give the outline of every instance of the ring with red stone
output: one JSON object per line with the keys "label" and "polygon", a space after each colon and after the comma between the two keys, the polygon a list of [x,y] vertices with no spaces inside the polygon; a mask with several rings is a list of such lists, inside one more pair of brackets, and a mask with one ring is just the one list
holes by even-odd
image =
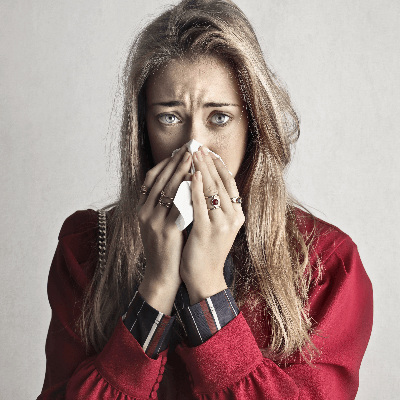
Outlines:
{"label": "ring with red stone", "polygon": [[[206,199],[208,203],[208,205],[209,205],[213,206],[211,208],[207,207],[208,210],[213,210],[221,208],[220,205],[220,199],[218,194],[214,194],[216,195],[209,196],[205,196]],[[210,201],[207,200],[210,199]]]}

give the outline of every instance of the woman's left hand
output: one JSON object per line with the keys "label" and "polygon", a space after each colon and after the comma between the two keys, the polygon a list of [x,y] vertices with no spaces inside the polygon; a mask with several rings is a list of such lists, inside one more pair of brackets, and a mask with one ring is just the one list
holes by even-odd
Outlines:
{"label": "woman's left hand", "polygon": [[[192,198],[194,213],[193,227],[191,231],[182,253],[180,268],[180,275],[185,284],[189,294],[191,306],[196,303],[227,288],[223,273],[224,263],[239,230],[245,221],[245,217],[240,204],[231,202],[231,198],[239,196],[235,180],[221,160],[216,157],[202,146],[193,156],[193,160],[196,172],[192,180]],[[208,210],[211,206],[205,197],[214,195],[219,194],[220,200],[220,208],[213,210]]]}

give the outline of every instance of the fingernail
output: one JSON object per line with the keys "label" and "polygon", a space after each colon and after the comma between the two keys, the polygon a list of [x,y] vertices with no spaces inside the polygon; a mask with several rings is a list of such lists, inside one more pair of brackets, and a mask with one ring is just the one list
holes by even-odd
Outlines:
{"label": "fingernail", "polygon": [[203,146],[201,147],[201,151],[203,155],[207,155],[209,153],[209,149],[207,147]]}
{"label": "fingernail", "polygon": [[184,162],[187,162],[189,159],[191,155],[188,151],[185,155]]}
{"label": "fingernail", "polygon": [[201,182],[202,180],[202,176],[200,171],[196,171],[196,172],[195,176],[196,174],[196,179]]}
{"label": "fingernail", "polygon": [[218,158],[214,153],[210,152],[209,154],[212,159],[217,159]]}

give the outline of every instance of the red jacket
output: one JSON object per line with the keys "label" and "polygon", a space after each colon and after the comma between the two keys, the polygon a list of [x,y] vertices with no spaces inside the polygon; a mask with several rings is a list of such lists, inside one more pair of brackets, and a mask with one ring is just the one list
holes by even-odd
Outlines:
{"label": "red jacket", "polygon": [[[92,210],[76,212],[65,221],[59,236],[59,243],[49,272],[48,293],[52,314],[46,345],[47,367],[42,393],[37,399],[46,400],[65,399],[72,400],[83,399],[87,400],[114,399],[123,400],[157,398],[157,391],[160,399],[255,399],[354,399],[357,393],[359,368],[370,336],[372,325],[372,286],[360,260],[356,246],[348,236],[332,225],[316,220],[319,234],[310,257],[312,267],[320,259],[323,265],[323,275],[310,292],[310,313],[320,334],[311,337],[321,353],[311,366],[301,361],[297,354],[290,357],[284,366],[279,366],[265,356],[262,350],[268,347],[269,334],[267,317],[261,308],[251,309],[246,305],[239,309],[241,313],[202,345],[190,348],[181,343],[167,360],[167,349],[156,359],[149,358],[120,319],[111,338],[100,354],[86,354],[82,343],[74,329],[75,321],[79,316],[83,294],[93,275],[97,256],[97,214]],[[166,364],[173,366],[177,372],[171,382],[169,395],[159,386]],[[304,232],[311,230],[311,222],[307,222],[299,228]]]}

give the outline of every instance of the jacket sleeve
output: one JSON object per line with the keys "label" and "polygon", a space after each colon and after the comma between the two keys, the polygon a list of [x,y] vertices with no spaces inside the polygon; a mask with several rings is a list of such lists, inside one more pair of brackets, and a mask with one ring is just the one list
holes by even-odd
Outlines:
{"label": "jacket sleeve", "polygon": [[315,322],[316,334],[312,336],[312,341],[321,352],[310,365],[303,361],[298,354],[291,357],[285,365],[279,365],[263,355],[249,326],[251,314],[245,318],[242,312],[205,342],[197,347],[189,347],[184,344],[179,345],[176,350],[187,366],[195,398],[204,400],[227,399],[314,400],[325,399],[346,400],[355,398],[358,387],[358,374],[363,355],[366,349],[372,328],[372,288],[371,283],[363,267],[356,247],[350,238],[346,237],[330,251],[323,263],[324,269],[322,277],[310,292],[310,314]]}
{"label": "jacket sleeve", "polygon": [[126,313],[122,317],[124,324],[134,337],[143,349],[147,356],[154,359],[158,357],[158,354],[167,349],[168,347],[172,332],[172,328],[176,317],[167,315],[160,312],[147,303],[137,290],[136,291],[128,306]]}
{"label": "jacket sleeve", "polygon": [[40,400],[83,399],[87,400],[114,399],[142,399],[155,398],[157,390],[163,374],[168,349],[161,352],[155,360],[147,356],[138,342],[126,327],[121,318],[107,344],[98,355],[93,350],[87,354],[75,326],[79,316],[84,292],[90,281],[90,267],[93,263],[91,256],[95,250],[97,218],[89,215],[89,211],[81,211],[74,214],[65,221],[60,233],[58,245],[50,269],[48,281],[48,295],[52,313],[46,344],[46,373],[42,393],[38,396]]}
{"label": "jacket sleeve", "polygon": [[225,326],[239,314],[239,310],[229,288],[224,290],[193,305],[183,308],[179,313],[181,319],[185,330],[187,334],[187,340],[190,347],[198,346],[210,339],[213,335]]}

